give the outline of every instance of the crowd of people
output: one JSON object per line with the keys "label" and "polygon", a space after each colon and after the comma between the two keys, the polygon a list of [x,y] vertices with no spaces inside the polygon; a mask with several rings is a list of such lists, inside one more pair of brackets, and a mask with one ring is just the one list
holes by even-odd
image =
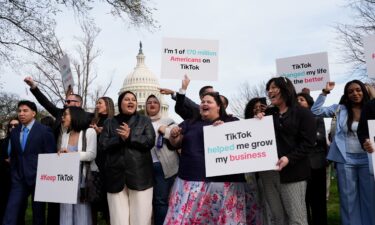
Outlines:
{"label": "crowd of people", "polygon": [[[106,224],[117,225],[227,224],[274,225],[327,225],[326,167],[332,163],[337,172],[340,208],[341,225],[375,225],[375,184],[370,154],[375,150],[369,135],[367,120],[375,119],[375,100],[370,87],[357,80],[347,82],[341,99],[335,105],[323,107],[326,97],[334,87],[334,82],[328,82],[315,102],[306,88],[297,94],[291,81],[283,77],[274,77],[267,82],[265,92],[269,100],[263,97],[251,99],[246,105],[243,117],[247,119],[261,119],[265,116],[272,116],[275,131],[278,160],[274,170],[245,174],[234,174],[206,178],[204,137],[203,126],[218,126],[240,119],[227,113],[228,99],[214,90],[213,86],[203,86],[199,93],[201,101],[198,105],[185,95],[190,81],[185,75],[180,91],[176,92],[170,89],[160,88],[160,94],[169,95],[176,101],[175,111],[184,121],[179,124],[161,114],[161,104],[156,94],[148,96],[144,113],[138,112],[137,96],[131,91],[122,92],[117,99],[118,115],[112,98],[104,96],[99,98],[93,113],[82,110],[82,97],[70,91],[67,93],[63,108],[59,108],[42,93],[31,77],[24,79],[37,101],[52,115],[37,122],[37,108],[34,102],[25,100],[18,103],[17,117],[9,120],[6,138],[1,140],[0,163],[0,220],[3,225],[24,224],[29,195],[32,203],[33,225],[90,225],[98,223],[98,216],[101,215]],[[39,154],[50,153],[67,154],[72,152],[78,154],[81,164],[77,204],[49,203],[34,201],[36,173]],[[332,117],[331,133],[326,135],[323,117]],[[94,184],[96,193],[89,192]]]}

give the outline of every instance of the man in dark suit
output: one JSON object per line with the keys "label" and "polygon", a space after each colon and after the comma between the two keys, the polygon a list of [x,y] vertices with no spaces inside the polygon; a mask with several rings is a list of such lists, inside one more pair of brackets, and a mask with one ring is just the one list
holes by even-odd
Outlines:
{"label": "man in dark suit", "polygon": [[3,222],[3,225],[16,225],[17,223],[19,212],[23,202],[27,199],[29,195],[32,195],[33,225],[45,225],[45,203],[39,202],[34,202],[35,185],[38,159],[38,155],[42,153],[51,153],[56,152],[56,144],[51,129],[41,124],[35,120],[37,109],[35,103],[28,101],[20,101],[18,104],[18,117],[21,125],[12,130],[10,137],[11,149],[10,159],[11,163],[11,189],[5,215]]}

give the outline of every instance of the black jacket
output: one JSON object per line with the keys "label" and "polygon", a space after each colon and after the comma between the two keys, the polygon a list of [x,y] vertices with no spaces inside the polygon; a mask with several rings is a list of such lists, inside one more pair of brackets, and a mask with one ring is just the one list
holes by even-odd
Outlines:
{"label": "black jacket", "polygon": [[10,181],[10,163],[5,160],[9,158],[8,152],[9,138],[9,136],[5,138],[0,140],[0,179],[5,182],[8,182],[8,180],[4,178],[6,177],[9,178],[9,182]]}
{"label": "black jacket", "polygon": [[326,157],[328,148],[327,147],[326,134],[324,120],[322,117],[315,117],[317,129],[316,140],[316,144],[313,151],[310,155],[310,160],[311,168],[314,169],[318,169],[325,168],[326,164]]}
{"label": "black jacket", "polygon": [[279,158],[286,156],[289,160],[289,164],[280,171],[280,179],[281,183],[296,182],[306,180],[310,175],[310,169],[309,154],[314,151],[316,140],[316,122],[310,110],[297,106],[295,107],[289,107],[288,111],[282,115],[280,115],[276,107],[270,108],[266,110],[266,115],[273,115],[278,154]]}
{"label": "black jacket", "polygon": [[130,134],[128,139],[124,142],[117,133],[116,130],[119,126],[119,116],[109,119],[105,121],[103,130],[100,136],[99,144],[102,151],[105,151],[105,163],[104,163],[106,179],[106,190],[110,193],[117,193],[123,190],[125,184],[129,189],[138,190],[144,190],[153,186],[153,164],[150,150],[152,149],[155,143],[155,133],[150,119],[142,115],[136,114],[131,117],[127,123],[130,128]]}
{"label": "black jacket", "polygon": [[358,125],[357,134],[359,140],[363,148],[363,142],[364,144],[365,140],[370,138],[369,135],[368,122],[366,121],[370,120],[374,120],[375,118],[375,99],[372,100],[366,103],[361,112],[361,115],[360,120]]}
{"label": "black jacket", "polygon": [[39,104],[40,104],[55,118],[55,122],[52,128],[54,135],[56,139],[57,140],[59,133],[60,135],[62,117],[64,110],[63,108],[59,108],[54,104],[42,93],[38,87],[34,87],[36,88],[30,88],[31,93],[32,93],[37,100]]}
{"label": "black jacket", "polygon": [[183,94],[176,93],[176,97],[175,112],[184,120],[195,118],[199,116],[199,105],[194,102]]}
{"label": "black jacket", "polygon": [[[55,118],[55,122],[53,126],[52,127],[53,132],[56,139],[57,140],[60,134],[61,128],[62,117],[64,110],[64,108],[59,108],[54,104],[42,93],[38,87],[34,87],[36,88],[30,88],[31,93],[32,93],[37,100],[39,104],[40,104]],[[88,123],[90,123],[94,115],[93,113],[87,112],[86,114]]]}

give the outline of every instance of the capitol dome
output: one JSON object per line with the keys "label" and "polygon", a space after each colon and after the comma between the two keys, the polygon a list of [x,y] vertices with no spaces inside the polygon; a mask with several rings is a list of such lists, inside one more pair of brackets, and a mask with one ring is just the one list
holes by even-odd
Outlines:
{"label": "capitol dome", "polygon": [[137,61],[137,65],[131,73],[127,75],[120,90],[119,94],[125,91],[130,91],[136,94],[137,98],[138,106],[138,110],[145,110],[145,103],[148,96],[152,94],[156,96],[160,100],[161,112],[162,116],[168,116],[168,110],[169,106],[164,100],[163,95],[159,91],[159,84],[158,79],[148,68],[144,63],[145,59],[142,49],[142,43],[140,43],[140,47],[138,55],[136,57]]}

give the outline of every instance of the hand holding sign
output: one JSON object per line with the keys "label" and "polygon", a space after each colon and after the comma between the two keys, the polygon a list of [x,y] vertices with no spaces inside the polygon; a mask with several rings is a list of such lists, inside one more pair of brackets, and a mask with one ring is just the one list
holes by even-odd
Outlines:
{"label": "hand holding sign", "polygon": [[70,95],[74,94],[71,84],[70,86],[69,84],[66,92],[66,97]]}
{"label": "hand holding sign", "polygon": [[280,171],[289,164],[289,159],[285,156],[284,156],[280,158],[277,163],[278,168],[275,170]]}
{"label": "hand holding sign", "polygon": [[182,81],[181,89],[186,90],[187,90],[188,84],[189,86],[190,80],[189,78],[185,73],[184,78]]}
{"label": "hand holding sign", "polygon": [[65,148],[61,148],[63,149],[58,150],[57,154],[59,155],[63,153],[69,153],[69,151]]}
{"label": "hand holding sign", "polygon": [[366,140],[363,145],[363,147],[368,153],[372,153],[374,152],[374,148],[373,145],[369,139],[366,139]]}
{"label": "hand holding sign", "polygon": [[215,121],[212,125],[213,127],[214,125],[214,127],[225,123],[221,120],[219,120]]}

